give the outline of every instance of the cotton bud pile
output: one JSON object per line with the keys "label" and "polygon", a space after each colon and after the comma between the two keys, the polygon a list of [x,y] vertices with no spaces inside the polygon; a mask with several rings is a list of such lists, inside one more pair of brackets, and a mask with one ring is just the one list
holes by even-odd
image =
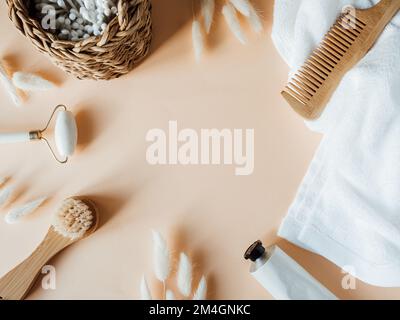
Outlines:
{"label": "cotton bud pile", "polygon": [[116,4],[118,0],[34,0],[35,9],[42,20],[43,27],[58,35],[58,39],[65,40],[78,41],[103,34],[108,24],[118,13]]}

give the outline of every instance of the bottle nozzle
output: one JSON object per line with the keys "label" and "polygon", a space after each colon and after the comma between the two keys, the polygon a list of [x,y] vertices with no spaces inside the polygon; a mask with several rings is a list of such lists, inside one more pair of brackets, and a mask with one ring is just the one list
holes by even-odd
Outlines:
{"label": "bottle nozzle", "polygon": [[259,240],[255,242],[246,250],[244,257],[246,260],[250,260],[249,259],[254,262],[258,259],[263,256],[266,250],[260,240]]}

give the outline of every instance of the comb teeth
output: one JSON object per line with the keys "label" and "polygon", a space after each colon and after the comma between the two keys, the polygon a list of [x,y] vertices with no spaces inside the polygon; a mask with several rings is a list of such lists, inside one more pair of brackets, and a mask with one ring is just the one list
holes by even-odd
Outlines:
{"label": "comb teeth", "polygon": [[367,25],[364,22],[354,16],[350,13],[345,13],[340,16],[332,27],[328,32],[320,45],[310,56],[303,66],[292,78],[285,88],[284,93],[289,95],[302,105],[307,106],[310,101],[322,86],[361,34]]}
{"label": "comb teeth", "polygon": [[400,10],[400,0],[381,0],[374,6],[368,9],[360,9],[350,8],[340,16],[329,30],[320,44],[313,52],[287,85],[281,94],[291,107],[299,114],[307,119],[315,119],[319,117],[347,72],[357,64],[374,45],[385,27]]}

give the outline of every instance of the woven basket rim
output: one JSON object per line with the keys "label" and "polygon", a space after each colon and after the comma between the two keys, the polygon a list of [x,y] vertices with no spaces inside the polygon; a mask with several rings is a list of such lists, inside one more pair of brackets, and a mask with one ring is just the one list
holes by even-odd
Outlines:
{"label": "woven basket rim", "polygon": [[[23,19],[30,23],[34,27],[36,31],[41,33],[49,39],[51,43],[55,42],[60,43],[71,46],[71,48],[78,47],[87,43],[93,42],[93,46],[94,45],[100,46],[98,44],[101,40],[103,38],[103,34],[96,36],[93,35],[86,39],[72,40],[65,40],[58,38],[58,35],[50,31],[46,31],[42,26],[39,20],[33,17],[29,7],[32,0],[27,0],[30,2],[24,6],[23,10],[17,10],[23,13],[24,15]],[[119,31],[121,31],[121,26],[119,22],[119,16],[118,14],[110,20],[107,24],[107,29],[114,24],[119,25]],[[134,4],[132,0],[118,0],[117,6],[121,9],[121,3],[127,3],[128,6]],[[9,6],[13,4],[15,0],[5,0],[8,2]],[[23,18],[18,15],[21,20]]]}
{"label": "woven basket rim", "polygon": [[[102,38],[102,34],[97,36],[90,36],[90,37],[86,39],[72,40],[67,40],[59,39],[57,34],[54,33],[50,31],[46,31],[41,24],[39,20],[33,17],[31,12],[29,12],[29,7],[30,3],[23,8],[27,11],[24,12],[25,16],[24,18],[30,22],[35,28],[35,29],[39,31],[45,35],[50,39],[53,41],[51,42],[56,41],[65,44],[69,44],[74,47],[78,46],[78,45],[83,43],[90,42],[87,40],[99,40],[96,42],[99,42]],[[107,21],[107,27],[112,24],[116,22],[118,22],[119,26],[118,15],[117,13],[108,23]],[[118,6],[120,2],[126,1],[128,0],[118,0],[118,5],[117,3]],[[30,2],[33,0],[27,0]]]}
{"label": "woven basket rim", "polygon": [[110,79],[127,73],[149,53],[152,37],[151,0],[118,0],[118,14],[109,21],[104,32],[100,35],[74,41],[60,39],[57,32],[43,28],[40,18],[35,18],[32,9],[32,0],[6,0],[9,10],[9,16],[21,33],[28,38],[37,49],[48,56],[54,63],[66,71],[75,75],[79,78]]}

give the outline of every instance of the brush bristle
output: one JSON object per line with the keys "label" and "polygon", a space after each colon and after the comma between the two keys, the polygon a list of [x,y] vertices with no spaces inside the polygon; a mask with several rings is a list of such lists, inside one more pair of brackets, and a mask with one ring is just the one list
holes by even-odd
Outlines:
{"label": "brush bristle", "polygon": [[54,218],[53,226],[56,232],[67,238],[74,239],[82,238],[86,233],[96,225],[96,221],[97,219],[96,214],[88,204],[83,201],[78,199],[71,198],[64,201],[61,207],[58,211]]}
{"label": "brush bristle", "polygon": [[344,57],[366,27],[364,22],[348,13],[345,13],[338,18],[336,22],[328,32],[320,45],[311,55],[305,63],[292,78],[286,87],[284,91],[302,105],[306,106],[329,77],[330,75],[340,64]]}

